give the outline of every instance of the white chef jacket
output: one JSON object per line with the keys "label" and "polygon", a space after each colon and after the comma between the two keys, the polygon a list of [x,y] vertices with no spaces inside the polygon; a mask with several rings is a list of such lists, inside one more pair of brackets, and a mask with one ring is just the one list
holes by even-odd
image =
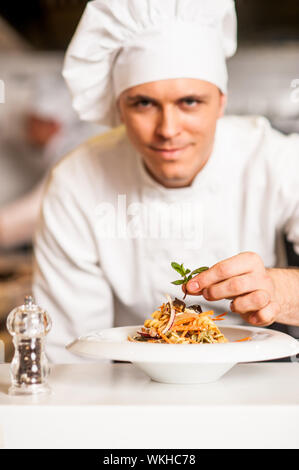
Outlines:
{"label": "white chef jacket", "polygon": [[[221,260],[245,251],[253,251],[260,255],[266,267],[278,266],[278,241],[281,233],[286,233],[299,255],[299,135],[286,136],[272,129],[266,118],[227,116],[218,120],[213,151],[207,163],[188,188],[169,189],[162,186],[147,173],[140,156],[128,139],[124,126],[88,141],[69,154],[53,169],[43,204],[41,217],[35,240],[35,254],[34,293],[37,303],[48,311],[54,323],[48,338],[47,353],[52,362],[76,362],[76,358],[63,347],[79,336],[98,329],[112,326],[139,325],[159,306],[165,301],[165,293],[182,298],[181,287],[171,284],[180,277],[171,267],[171,262],[175,261],[190,269],[212,265]],[[202,307],[222,312],[227,310],[229,301],[207,302],[201,297],[187,297],[188,304],[200,303]],[[241,320],[237,314],[230,314],[229,322]]]}

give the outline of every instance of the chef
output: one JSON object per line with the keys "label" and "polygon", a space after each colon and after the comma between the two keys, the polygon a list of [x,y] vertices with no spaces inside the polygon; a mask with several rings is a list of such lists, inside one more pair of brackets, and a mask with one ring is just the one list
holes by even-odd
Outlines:
{"label": "chef", "polygon": [[[279,268],[279,243],[284,232],[299,254],[299,135],[285,136],[274,130],[265,118],[253,116],[246,117],[224,116],[227,93],[227,76],[226,59],[236,52],[236,15],[233,0],[96,0],[89,3],[67,52],[63,72],[73,97],[73,105],[82,120],[91,121],[112,128],[104,135],[87,141],[64,158],[54,169],[49,180],[35,242],[35,268],[34,291],[37,302],[47,309],[53,320],[53,328],[49,336],[48,355],[53,362],[74,362],[75,358],[63,348],[76,337],[104,327],[141,324],[165,299],[165,293],[180,297],[187,293],[186,303],[199,302],[203,308],[223,312],[229,310],[229,322],[243,322],[263,326],[278,322],[299,326],[299,273],[297,269]],[[176,262],[191,270],[204,266],[211,268],[199,274],[183,286],[172,284],[181,277],[170,265]]]}

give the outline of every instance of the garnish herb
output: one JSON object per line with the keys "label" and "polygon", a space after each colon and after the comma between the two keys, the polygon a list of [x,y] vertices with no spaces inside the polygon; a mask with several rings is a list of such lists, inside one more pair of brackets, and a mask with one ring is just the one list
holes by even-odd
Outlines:
{"label": "garnish herb", "polygon": [[[193,276],[202,272],[209,269],[208,267],[201,267],[196,269],[191,272],[191,270],[189,269],[185,269],[183,263],[181,264],[175,263],[177,262],[172,262],[171,264],[172,268],[180,274],[183,279],[180,279],[172,282],[172,284],[177,285],[181,285],[185,284],[191,280]],[[184,297],[185,298],[186,297],[186,293]]]}

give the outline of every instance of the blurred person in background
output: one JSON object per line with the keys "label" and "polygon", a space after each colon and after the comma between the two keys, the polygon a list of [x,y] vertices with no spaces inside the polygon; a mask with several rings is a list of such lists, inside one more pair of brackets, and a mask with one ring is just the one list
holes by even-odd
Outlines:
{"label": "blurred person in background", "polygon": [[[31,244],[49,171],[63,156],[87,138],[99,132],[99,127],[91,124],[80,122],[72,108],[69,93],[64,83],[60,77],[51,77],[45,76],[34,80],[33,87],[33,92],[30,103],[21,120],[21,128],[19,133],[13,132],[6,140],[6,144],[2,152],[2,158],[10,158],[10,152],[16,158],[24,160],[20,164],[21,172],[34,170],[39,175],[38,180],[29,190],[13,199],[0,205],[0,249],[12,249]],[[4,191],[5,185],[1,183],[0,192]],[[11,127],[15,130],[15,123],[11,122]]]}

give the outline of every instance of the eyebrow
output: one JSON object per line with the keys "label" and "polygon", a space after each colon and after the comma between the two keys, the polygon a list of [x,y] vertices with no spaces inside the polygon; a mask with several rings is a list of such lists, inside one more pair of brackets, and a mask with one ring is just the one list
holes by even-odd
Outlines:
{"label": "eyebrow", "polygon": [[155,101],[157,100],[152,99],[154,98],[144,95],[133,95],[135,96],[130,96],[126,97],[126,101],[129,102],[137,101],[138,100]]}
{"label": "eyebrow", "polygon": [[[126,96],[126,101],[130,103],[132,102],[145,100],[146,101],[157,102],[157,100],[151,97],[146,95],[142,95],[138,94],[139,95],[130,96]],[[208,99],[210,97],[207,95],[189,94],[181,97],[176,101],[181,101],[189,99],[189,100],[193,100],[204,101]]]}

